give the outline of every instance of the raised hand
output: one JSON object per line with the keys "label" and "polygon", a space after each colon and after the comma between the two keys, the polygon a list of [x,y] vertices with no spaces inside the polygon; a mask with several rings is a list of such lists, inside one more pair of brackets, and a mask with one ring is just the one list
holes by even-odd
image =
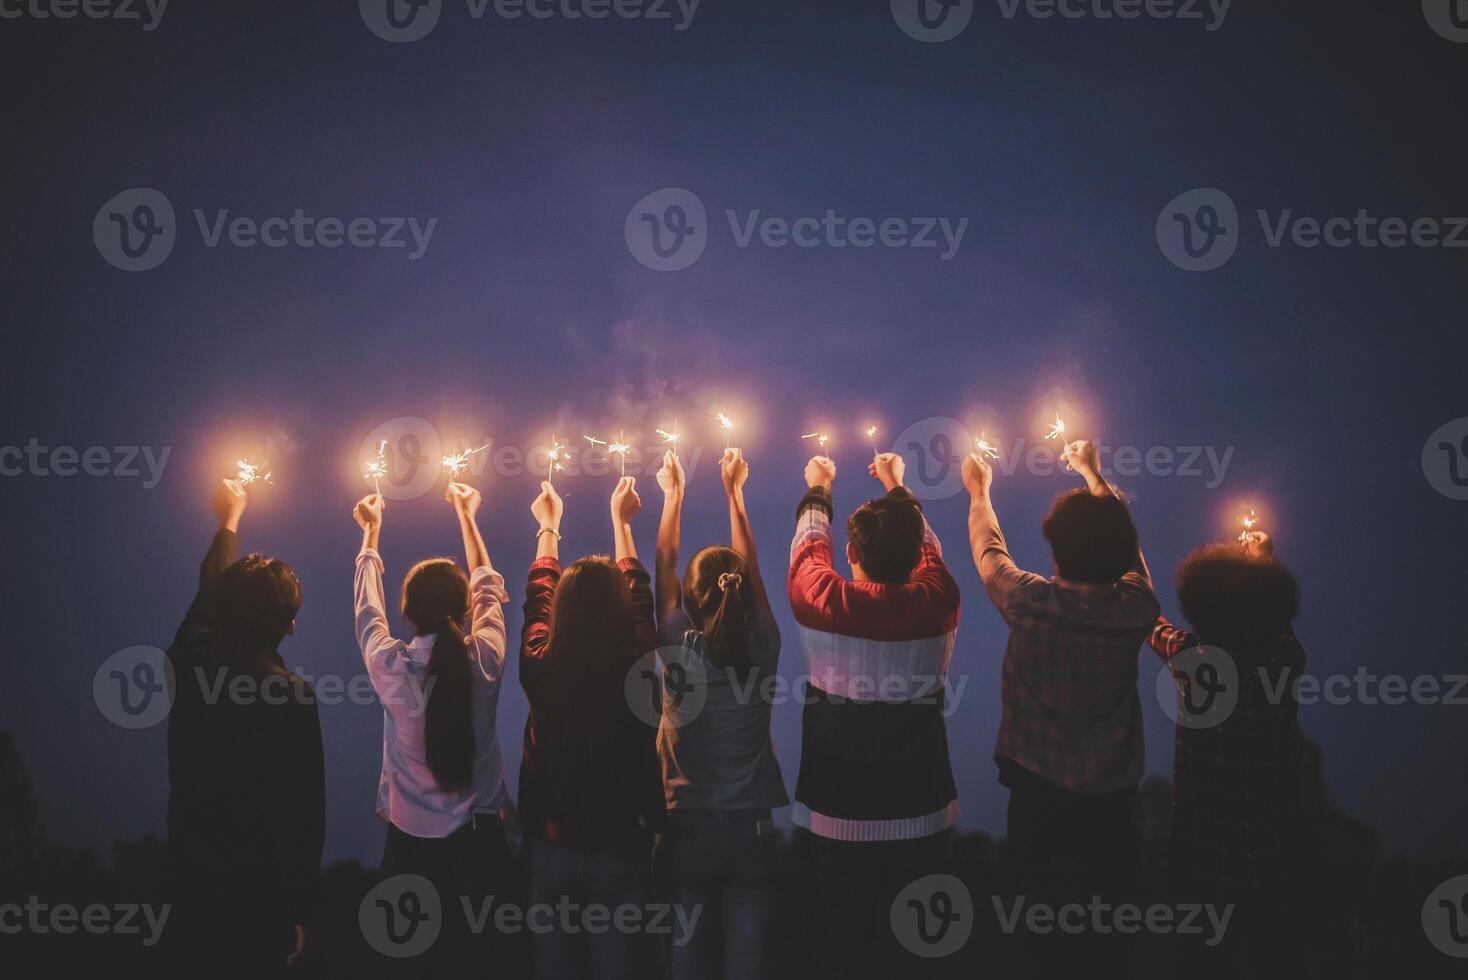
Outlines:
{"label": "raised hand", "polygon": [[630,523],[640,508],[640,498],[635,489],[635,477],[624,476],[619,479],[611,495],[611,512],[614,520],[624,524]]}
{"label": "raised hand", "polygon": [[686,484],[686,476],[680,460],[675,452],[669,450],[665,452],[662,465],[657,474],[657,481],[666,496],[680,496],[684,493]]}
{"label": "raised hand", "polygon": [[896,487],[903,485],[903,479],[905,472],[905,460],[898,454],[890,452],[878,454],[868,466],[869,474],[880,481],[889,492]]}
{"label": "raised hand", "polygon": [[742,489],[749,475],[749,465],[742,455],[742,450],[737,448],[726,449],[720,461],[721,478],[727,495],[732,497]]}
{"label": "raised hand", "polygon": [[971,496],[976,497],[988,495],[993,479],[993,470],[991,464],[980,453],[971,453],[963,460],[961,472],[964,484]]}
{"label": "raised hand", "polygon": [[471,519],[475,516],[482,501],[482,495],[478,489],[463,483],[450,481],[446,487],[445,500],[451,504],[457,513]]}
{"label": "raised hand", "polygon": [[829,491],[833,485],[836,474],[836,463],[828,457],[818,455],[811,458],[805,466],[805,478],[809,488],[823,487]]}
{"label": "raised hand", "polygon": [[541,528],[559,529],[563,514],[563,503],[550,481],[541,481],[541,492],[531,504],[531,512]]}
{"label": "raised hand", "polygon": [[211,503],[212,508],[219,521],[221,527],[237,531],[240,520],[247,507],[248,497],[243,485],[239,481],[227,479],[221,481],[215,490]]}
{"label": "raised hand", "polygon": [[363,497],[354,507],[353,516],[361,528],[365,531],[372,531],[377,529],[381,526],[385,501],[382,495],[374,492]]}

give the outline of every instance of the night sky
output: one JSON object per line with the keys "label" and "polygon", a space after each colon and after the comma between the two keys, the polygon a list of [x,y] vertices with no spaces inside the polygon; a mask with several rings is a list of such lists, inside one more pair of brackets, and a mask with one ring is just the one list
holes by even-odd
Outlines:
{"label": "night sky", "polygon": [[[171,640],[213,529],[207,493],[236,457],[269,458],[274,484],[254,491],[241,543],[289,560],[305,583],[305,607],[282,655],[307,676],[360,674],[350,615],[360,448],[375,428],[407,416],[427,419],[447,446],[542,447],[550,435],[625,434],[639,448],[676,417],[693,465],[684,554],[727,535],[713,411],[733,413],[752,472],[748,493],[766,578],[781,583],[810,430],[831,431],[839,514],[880,491],[865,473],[867,421],[918,463],[910,440],[940,452],[946,416],[1012,445],[1040,443],[1053,411],[1106,446],[1232,449],[1224,476],[1122,475],[1168,615],[1177,615],[1171,573],[1190,548],[1232,532],[1241,506],[1257,505],[1304,588],[1299,630],[1314,675],[1466,673],[1461,623],[1468,504],[1433,490],[1422,449],[1437,428],[1465,415],[1465,250],[1269,245],[1257,215],[1448,217],[1466,214],[1468,47],[1437,36],[1416,4],[1233,4],[1225,21],[1006,19],[999,4],[980,2],[966,31],[947,43],[919,43],[899,29],[885,0],[824,5],[705,0],[682,31],[678,19],[474,19],[463,0],[446,0],[437,28],[415,43],[387,43],[368,29],[354,4],[173,2],[153,31],[137,21],[1,19],[4,351],[0,446],[170,448],[162,478],[21,473],[0,478],[6,575],[0,729],[12,730],[32,772],[49,841],[94,845],[164,829],[165,725],[133,733],[107,723],[92,699],[93,673],[116,650]],[[1459,705],[1310,704],[1300,711],[1342,809],[1380,830],[1388,852],[1428,859],[1463,858],[1468,690]],[[966,497],[932,493],[926,507],[965,597],[952,671],[964,689],[950,728],[965,828],[1002,835],[1007,798],[992,763],[1005,628],[984,594],[965,544]],[[327,857],[377,861],[384,827],[372,813],[380,761],[381,709],[348,703],[322,707],[329,797]],[[426,249],[400,248],[209,247],[194,218],[291,216],[437,219]],[[968,220],[959,248],[741,246],[727,219],[824,217],[829,208],[844,218]],[[112,196],[139,186],[162,191],[178,214],[173,253],[151,271],[122,272],[98,253],[92,221]],[[1238,253],[1214,272],[1184,272],[1165,257],[1153,230],[1169,200],[1211,186],[1238,204]],[[639,263],[623,234],[634,204],[662,188],[688,188],[707,207],[707,250],[687,269],[661,273]],[[506,610],[514,637],[535,525],[527,511],[539,477],[492,460],[472,479],[486,494],[480,522],[516,603]],[[383,540],[391,596],[412,560],[460,549],[440,489],[388,504]],[[1052,495],[1078,482],[1019,463],[993,493],[1017,560],[1048,573],[1039,521]],[[607,475],[565,473],[565,555],[610,550]],[[1170,772],[1172,729],[1153,692],[1157,661],[1140,653],[1149,774]],[[511,652],[498,725],[513,785],[526,707]],[[799,756],[799,706],[776,708],[776,748],[792,786]],[[637,544],[650,560],[661,494],[646,475]],[[789,606],[776,588],[787,678],[803,669]]]}

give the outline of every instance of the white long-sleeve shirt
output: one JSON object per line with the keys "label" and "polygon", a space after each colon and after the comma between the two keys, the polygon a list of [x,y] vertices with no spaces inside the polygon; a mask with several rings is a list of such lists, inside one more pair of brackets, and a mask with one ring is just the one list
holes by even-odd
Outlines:
{"label": "white long-sleeve shirt", "polygon": [[374,549],[363,549],[357,558],[354,588],[356,633],[371,683],[384,709],[382,766],[376,813],[410,835],[429,838],[446,837],[470,821],[475,813],[495,812],[506,798],[504,772],[496,731],[497,704],[505,659],[506,637],[502,604],[508,600],[502,576],[490,566],[477,567],[470,576],[472,631],[465,639],[471,655],[471,699],[476,752],[472,785],[468,792],[446,793],[439,788],[427,763],[424,729],[427,701],[424,690],[435,635],[421,635],[406,643],[391,636],[384,595],[382,558]]}

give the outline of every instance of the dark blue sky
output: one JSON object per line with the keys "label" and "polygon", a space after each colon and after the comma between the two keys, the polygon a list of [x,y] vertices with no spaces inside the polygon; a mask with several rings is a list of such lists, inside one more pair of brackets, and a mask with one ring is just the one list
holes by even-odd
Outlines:
{"label": "dark blue sky", "polygon": [[[1180,476],[1123,477],[1169,614],[1172,571],[1189,549],[1225,531],[1242,500],[1264,508],[1306,594],[1299,631],[1316,675],[1465,673],[1459,614],[1467,509],[1432,490],[1420,461],[1429,434],[1467,412],[1463,392],[1463,250],[1269,247],[1255,215],[1438,217],[1467,214],[1464,88],[1468,48],[1434,35],[1416,4],[1307,5],[1291,15],[1239,0],[1217,32],[1196,22],[1005,19],[996,3],[979,3],[967,31],[947,44],[919,44],[896,27],[887,3],[785,4],[704,0],[688,30],[648,20],[475,20],[453,0],[428,38],[392,45],[371,34],[352,3],[173,3],[156,30],[113,21],[2,21],[5,378],[0,445],[172,447],[162,480],[25,474],[0,478],[7,569],[0,727],[14,730],[33,771],[50,839],[93,843],[163,828],[164,728],[125,733],[104,721],[91,698],[93,672],[115,650],[169,640],[209,538],[206,491],[234,456],[274,446],[275,484],[255,496],[243,542],[294,564],[308,596],[286,661],[312,675],[357,673],[350,606],[356,449],[374,427],[403,415],[428,418],[445,438],[534,446],[559,425],[568,435],[625,428],[639,445],[673,416],[706,454],[694,477],[685,538],[690,548],[727,534],[712,457],[723,444],[707,416],[722,407],[746,420],[737,439],[752,460],[751,505],[768,578],[780,579],[810,429],[837,426],[838,510],[872,495],[859,424],[874,418],[888,436],[940,415],[1035,443],[1055,405],[1107,445],[1234,448],[1222,486]],[[1348,704],[1301,709],[1343,808],[1381,830],[1392,852],[1463,858],[1468,707]],[[1006,799],[991,761],[1004,633],[967,556],[962,497],[928,503],[965,597],[954,672],[968,683],[950,729],[966,827],[1001,833]],[[372,811],[380,752],[380,710],[347,704],[323,708],[330,798],[328,857],[376,858],[382,831]],[[299,209],[313,216],[438,219],[428,250],[206,247],[192,212],[265,218]],[[960,250],[739,247],[724,215],[968,218]],[[639,265],[623,239],[624,220],[638,199],[667,186],[691,189],[709,210],[709,246],[690,269],[662,274]],[[1185,273],[1166,260],[1153,233],[1164,204],[1198,186],[1224,189],[1240,211],[1238,254],[1215,272]],[[90,231],[103,202],[134,186],[161,190],[179,215],[174,253],[156,270],[126,274],[103,261]],[[534,476],[482,474],[483,526],[517,601],[532,548]],[[392,589],[412,559],[458,548],[447,507],[434,495],[390,505],[383,542]],[[1018,560],[1046,569],[1038,518],[1068,479],[1021,470],[994,491]],[[608,549],[605,476],[567,476],[566,554]],[[1152,693],[1155,662],[1142,655],[1149,772],[1170,771],[1171,730]],[[512,665],[501,705],[500,735],[514,774],[525,706]],[[798,765],[799,707],[781,706],[774,734],[788,780]],[[638,544],[650,556],[660,495],[647,478]],[[787,674],[801,671],[792,621],[780,601]]]}

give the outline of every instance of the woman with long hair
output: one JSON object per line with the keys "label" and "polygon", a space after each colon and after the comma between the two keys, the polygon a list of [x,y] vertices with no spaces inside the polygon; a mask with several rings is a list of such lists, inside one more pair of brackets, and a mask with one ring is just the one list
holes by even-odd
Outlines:
{"label": "woman with long hair", "polygon": [[514,880],[500,809],[508,801],[496,732],[496,715],[506,644],[502,605],[507,599],[502,576],[494,570],[475,518],[481,499],[479,490],[451,481],[444,496],[457,514],[470,575],[449,557],[421,561],[409,571],[403,586],[402,616],[413,637],[405,643],[389,630],[378,545],[385,501],[379,493],[366,496],[353,511],[364,535],[355,575],[356,631],[369,677],[384,710],[383,759],[376,811],[388,824],[381,870],[387,875],[416,874],[432,882],[444,911],[442,932],[424,966],[437,976],[470,975],[490,966],[491,951],[469,932],[460,900],[504,895]]}
{"label": "woman with long hair", "polygon": [[659,653],[668,676],[658,743],[670,822],[657,854],[659,876],[677,907],[704,910],[687,931],[676,931],[669,951],[673,980],[713,977],[748,980],[770,976],[769,934],[772,868],[777,839],[770,811],[789,802],[770,735],[771,707],[762,682],[776,672],[781,639],[761,577],[743,490],[749,469],[739,449],[728,449],[719,463],[729,508],[732,547],[709,546],[694,554],[681,581],[677,571],[685,474],[676,453],[666,453],[658,478],[665,495],[656,556]]}
{"label": "woman with long hair", "polygon": [[638,560],[630,523],[640,506],[633,477],[620,478],[610,500],[615,560],[600,556],[582,558],[563,571],[558,556],[563,503],[548,481],[531,507],[537,522],[537,557],[529,569],[519,675],[529,701],[519,795],[530,873],[530,911],[556,909],[550,928],[535,929],[532,943],[536,978],[644,979],[657,973],[642,917],[652,897],[651,840],[663,825],[664,811],[653,727],[641,721],[629,702],[628,679],[640,673],[639,661],[655,647],[650,577]]}

